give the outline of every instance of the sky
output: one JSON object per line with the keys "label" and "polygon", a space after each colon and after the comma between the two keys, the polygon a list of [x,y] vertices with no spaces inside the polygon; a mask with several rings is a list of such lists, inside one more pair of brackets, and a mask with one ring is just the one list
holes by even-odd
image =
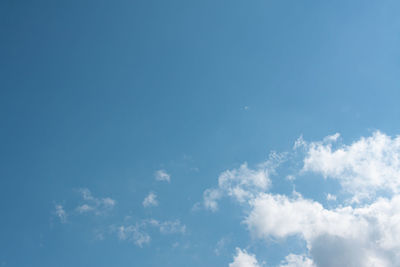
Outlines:
{"label": "sky", "polygon": [[393,267],[400,265],[400,49],[400,2],[392,0],[373,1],[351,0],[324,1],[240,0],[134,0],[24,1],[2,0],[0,7],[0,267],[71,267],[196,266],[257,267]]}

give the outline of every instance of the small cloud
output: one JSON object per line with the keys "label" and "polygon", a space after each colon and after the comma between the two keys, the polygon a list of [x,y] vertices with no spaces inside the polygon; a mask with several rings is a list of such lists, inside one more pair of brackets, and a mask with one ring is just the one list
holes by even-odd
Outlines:
{"label": "small cloud", "polygon": [[94,198],[91,193],[89,189],[86,188],[82,188],[79,190],[84,200],[93,200]]}
{"label": "small cloud", "polygon": [[90,206],[86,204],[82,204],[84,205],[78,206],[76,210],[80,213],[84,213],[89,212],[95,209],[93,208],[95,207]]}
{"label": "small cloud", "polygon": [[293,148],[295,150],[300,148],[304,148],[308,145],[307,144],[303,138],[303,135],[301,135],[295,142]]}
{"label": "small cloud", "polygon": [[134,242],[137,246],[142,247],[146,244],[150,243],[151,238],[150,237],[147,233],[140,229],[140,225],[132,225],[128,226],[122,226],[118,227],[118,238],[121,240],[126,240]]}
{"label": "small cloud", "polygon": [[85,188],[83,188],[78,191],[81,193],[84,203],[78,206],[76,209],[79,213],[87,213],[92,212],[96,215],[100,215],[104,214],[112,209],[113,209],[117,202],[113,199],[108,197],[104,198],[97,198],[93,196],[89,189]]}
{"label": "small cloud", "polygon": [[336,142],[340,136],[340,133],[335,133],[335,134],[327,136],[322,140],[326,143],[335,142]]}
{"label": "small cloud", "polygon": [[142,247],[146,244],[150,243],[151,239],[150,235],[148,234],[149,228],[153,227],[158,229],[161,234],[184,234],[186,231],[186,226],[182,224],[179,220],[171,221],[160,221],[153,219],[148,220],[144,220],[131,225],[124,225],[117,227],[113,227],[113,230],[117,235],[120,240],[124,240],[131,241],[137,246]]}
{"label": "small cloud", "polygon": [[206,189],[203,194],[204,207],[214,212],[218,210],[218,201],[222,196],[222,192],[221,194],[220,190],[211,188],[212,189]]}
{"label": "small cloud", "polygon": [[202,204],[200,202],[196,202],[192,207],[191,211],[194,212],[198,211],[202,208]]}
{"label": "small cloud", "polygon": [[298,266],[305,267],[316,267],[311,259],[304,255],[302,255],[288,254],[290,255],[286,256],[284,261],[282,261],[280,267],[294,267]]}
{"label": "small cloud", "polygon": [[165,181],[170,182],[170,174],[169,174],[163,169],[159,170],[158,169],[155,173],[155,179],[158,181]]}
{"label": "small cloud", "polygon": [[336,195],[331,195],[333,194],[328,193],[326,197],[327,200],[330,201],[336,201],[337,198]]}
{"label": "small cloud", "polygon": [[260,265],[257,260],[255,255],[253,254],[248,253],[246,250],[241,250],[240,248],[236,248],[236,256],[234,256],[234,261],[228,265],[230,266],[228,267],[260,267]]}
{"label": "small cloud", "polygon": [[295,180],[297,178],[293,175],[287,175],[286,178],[286,180],[291,181],[291,182]]}
{"label": "small cloud", "polygon": [[62,205],[55,205],[55,213],[58,218],[59,218],[62,223],[66,223],[67,218],[67,214]]}
{"label": "small cloud", "polygon": [[151,207],[158,206],[157,195],[155,193],[151,192],[145,197],[145,198],[142,203],[144,207]]}
{"label": "small cloud", "polygon": [[226,249],[225,248],[229,240],[226,238],[221,238],[217,243],[215,249],[214,248],[214,252],[217,256],[221,255],[222,251]]}

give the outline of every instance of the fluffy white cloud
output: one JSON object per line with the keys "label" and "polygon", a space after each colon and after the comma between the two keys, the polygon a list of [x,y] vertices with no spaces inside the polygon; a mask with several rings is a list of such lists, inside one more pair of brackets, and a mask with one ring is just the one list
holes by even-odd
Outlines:
{"label": "fluffy white cloud", "polygon": [[314,237],[322,233],[344,236],[356,235],[357,228],[353,230],[351,227],[356,220],[352,215],[352,211],[351,207],[342,208],[334,211],[325,209],[320,203],[304,199],[300,197],[292,199],[282,195],[261,194],[251,201],[252,210],[245,221],[248,226],[251,233],[255,236],[261,238],[267,238],[271,237],[282,238],[292,235],[301,234],[306,240],[310,240]]}
{"label": "fluffy white cloud", "polygon": [[236,248],[236,254],[232,263],[229,264],[229,267],[260,267],[260,266],[255,256],[256,255],[250,254],[245,250],[241,250],[240,248]]}
{"label": "fluffy white cloud", "polygon": [[149,207],[158,206],[157,196],[154,192],[150,192],[145,198],[142,203],[144,207]]}
{"label": "fluffy white cloud", "polygon": [[231,197],[240,203],[246,202],[260,192],[265,192],[271,184],[270,175],[274,173],[276,168],[284,159],[284,154],[271,153],[269,160],[261,164],[257,165],[255,169],[249,168],[247,163],[243,163],[239,168],[224,171],[219,175],[217,188],[211,188],[204,191],[203,196],[204,201],[203,203],[206,208],[215,211],[218,209],[218,200],[224,196],[228,196]]}
{"label": "fluffy white cloud", "polygon": [[170,182],[170,176],[171,178],[170,174],[168,174],[165,170],[161,169],[162,170],[157,170],[155,173],[155,179],[158,181],[163,181]]}
{"label": "fluffy white cloud", "polygon": [[[299,180],[292,177],[300,177],[307,172],[338,180],[341,187],[341,198],[350,197],[340,204],[333,192],[324,192],[328,201],[334,202],[338,206],[329,209],[313,199],[306,199],[296,192],[291,196],[266,193],[271,182],[270,175],[275,168],[265,168],[258,166],[254,169],[249,169],[245,163],[240,168],[223,172],[218,179],[218,187],[209,189],[204,192],[204,206],[215,211],[218,207],[218,200],[224,196],[229,196],[241,203],[246,203],[250,205],[241,205],[246,215],[244,223],[253,237],[266,240],[277,239],[281,241],[290,236],[295,236],[304,240],[306,244],[304,255],[289,254],[281,263],[280,267],[400,267],[400,137],[391,137],[378,131],[367,137],[363,137],[349,145],[338,144],[339,134],[325,137],[322,141],[308,143],[299,137],[294,146],[295,152],[289,156],[291,171],[299,165],[299,148],[303,148],[305,153],[301,159],[302,165],[300,172],[285,176],[294,185]],[[228,266],[258,266],[255,256],[239,249],[233,263]]]}
{"label": "fluffy white cloud", "polygon": [[[245,222],[249,230],[254,237],[267,239],[274,238],[282,239],[291,236],[299,236],[305,240],[315,265],[319,267],[330,267],[351,266],[368,267],[372,266],[389,267],[399,266],[400,262],[400,196],[396,196],[391,199],[381,198],[369,205],[354,208],[350,206],[342,207],[331,210],[326,209],[317,202],[300,197],[293,199],[281,195],[261,194],[251,202],[252,209]],[[304,264],[295,266],[309,266]]]}
{"label": "fluffy white cloud", "polygon": [[393,138],[378,131],[372,134],[372,136],[360,139],[350,145],[339,145],[335,150],[332,145],[338,138],[338,134],[326,138],[321,142],[312,142],[308,144],[303,141],[302,145],[306,147],[306,156],[304,160],[304,172],[308,171],[318,173],[324,177],[337,179],[345,190],[353,195],[353,200],[356,202],[376,195],[377,191],[382,191],[393,194],[399,193],[400,185],[400,136]]}
{"label": "fluffy white cloud", "polygon": [[62,205],[55,205],[55,213],[58,218],[59,218],[62,223],[65,223],[67,220],[67,214]]}
{"label": "fluffy white cloud", "polygon": [[92,212],[96,215],[102,215],[113,209],[116,204],[115,200],[108,197],[104,198],[97,198],[93,196],[89,189],[85,188],[79,190],[82,196],[83,200],[84,203],[80,205],[76,208],[76,211],[80,213],[87,213]]}

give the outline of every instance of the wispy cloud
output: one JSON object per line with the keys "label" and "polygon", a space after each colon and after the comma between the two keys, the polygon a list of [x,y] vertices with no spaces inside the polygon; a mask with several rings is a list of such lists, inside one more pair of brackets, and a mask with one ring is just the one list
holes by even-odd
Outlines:
{"label": "wispy cloud", "polygon": [[280,267],[316,267],[311,259],[304,255],[300,255],[290,254],[284,258],[286,259],[281,263]]}
{"label": "wispy cloud", "polygon": [[218,200],[224,196],[228,196],[231,197],[240,203],[246,202],[250,199],[254,198],[255,195],[261,192],[265,192],[269,187],[271,183],[270,176],[275,173],[275,169],[285,158],[284,154],[271,153],[268,160],[258,165],[253,169],[249,168],[247,163],[243,163],[239,168],[223,171],[218,178],[218,187],[205,190],[203,194],[204,207],[212,211],[216,211],[218,208]]}
{"label": "wispy cloud", "polygon": [[173,234],[177,233],[184,234],[186,231],[186,226],[181,224],[180,220],[168,221],[161,222],[154,219],[152,219],[148,221],[149,225],[151,225],[159,229],[160,233],[165,234]]}
{"label": "wispy cloud", "polygon": [[102,215],[113,209],[117,202],[113,199],[108,197],[104,198],[97,198],[93,196],[90,190],[86,188],[83,188],[78,191],[80,192],[83,199],[83,203],[76,208],[76,211],[81,214],[86,213],[92,213],[96,215]]}
{"label": "wispy cloud", "polygon": [[171,178],[170,174],[167,173],[166,170],[162,169],[158,170],[157,170],[154,175],[155,175],[155,179],[158,181],[163,181],[170,182],[170,176]]}
{"label": "wispy cloud", "polygon": [[150,243],[151,239],[150,234],[147,232],[151,230],[150,228],[156,228],[162,234],[184,234],[186,231],[186,226],[182,224],[179,220],[169,221],[159,221],[155,219],[151,219],[139,221],[133,224],[123,225],[115,227],[119,240],[125,240],[132,241],[136,245],[140,247]]}
{"label": "wispy cloud", "polygon": [[326,197],[327,200],[330,201],[336,201],[337,199],[336,195],[335,195],[328,193]]}
{"label": "wispy cloud", "polygon": [[146,232],[141,229],[141,225],[137,224],[135,225],[124,226],[120,226],[118,227],[118,231],[117,233],[120,240],[128,240],[134,242],[137,246],[142,247],[146,244],[150,243],[151,238],[150,237]]}
{"label": "wispy cloud", "polygon": [[217,243],[215,247],[214,252],[217,256],[221,255],[222,251],[226,250],[225,249],[226,244],[230,241],[229,240],[228,238],[221,238]]}
{"label": "wispy cloud", "polygon": [[158,206],[158,203],[157,196],[154,192],[150,192],[145,198],[142,203],[143,206],[146,207],[151,207]]}
{"label": "wispy cloud", "polygon": [[55,212],[56,216],[60,219],[61,223],[66,223],[67,219],[67,214],[62,205],[57,204],[56,206],[55,204]]}

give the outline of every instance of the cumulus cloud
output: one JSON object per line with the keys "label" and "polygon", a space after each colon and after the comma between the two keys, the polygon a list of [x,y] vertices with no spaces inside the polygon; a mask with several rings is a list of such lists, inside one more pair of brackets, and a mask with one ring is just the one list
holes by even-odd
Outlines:
{"label": "cumulus cloud", "polygon": [[239,168],[224,171],[219,175],[217,188],[210,188],[205,190],[203,194],[203,203],[206,208],[212,211],[216,211],[218,208],[218,200],[224,196],[228,196],[231,197],[240,203],[246,202],[260,192],[263,192],[267,190],[271,184],[270,175],[274,173],[276,168],[284,159],[284,154],[271,153],[268,161],[258,165],[253,169],[249,168],[247,163],[243,163]]}
{"label": "cumulus cloud", "polygon": [[158,206],[157,196],[154,192],[150,192],[145,198],[142,203],[143,206],[146,207],[151,207]]}
{"label": "cumulus cloud", "polygon": [[157,170],[155,173],[155,179],[158,181],[163,181],[170,182],[170,174],[168,174],[165,170],[161,169],[162,170]]}
{"label": "cumulus cloud", "polygon": [[299,236],[305,240],[316,266],[321,267],[358,266],[366,267],[373,266],[398,266],[400,262],[400,196],[396,196],[391,199],[381,198],[369,205],[354,208],[346,206],[330,210],[326,209],[316,201],[300,198],[292,199],[282,195],[263,194],[252,200],[252,210],[244,221],[253,237],[266,239],[275,238],[281,239],[291,236]]}
{"label": "cumulus cloud", "polygon": [[229,267],[261,267],[256,258],[255,255],[251,254],[250,254],[245,250],[241,250],[240,248],[236,248],[236,254],[234,257],[233,262],[229,264]]}
{"label": "cumulus cloud", "polygon": [[62,205],[55,205],[55,213],[58,218],[59,218],[62,223],[65,223],[67,220],[67,214]]}
{"label": "cumulus cloud", "polygon": [[[307,143],[302,137],[297,140],[294,147],[296,154],[301,147],[305,153],[301,161],[303,166],[296,175],[297,179],[289,179],[291,183],[295,183],[307,173],[313,173],[325,178],[336,179],[350,201],[338,202],[336,196],[330,192],[324,192],[328,201],[334,201],[337,206],[332,208],[325,207],[316,200],[303,197],[298,191],[290,196],[267,192],[271,180],[269,175],[260,168],[250,169],[245,164],[239,168],[222,173],[218,179],[218,187],[209,189],[204,192],[204,205],[212,210],[217,210],[219,198],[229,196],[241,203],[245,201],[249,205],[241,205],[246,215],[243,223],[253,238],[282,241],[294,236],[305,241],[304,254],[289,254],[281,263],[280,267],[391,267],[400,266],[400,137],[391,137],[378,131],[367,137],[363,137],[349,145],[338,144],[340,134],[328,136],[321,141]],[[238,249],[234,261],[228,266],[258,266],[255,256]],[[297,167],[299,162],[290,162]],[[254,181],[263,181],[266,183],[258,183]]]}
{"label": "cumulus cloud", "polygon": [[116,204],[115,200],[108,197],[104,198],[97,198],[93,196],[90,190],[86,188],[83,188],[78,191],[81,193],[83,200],[84,203],[78,206],[76,209],[77,212],[82,214],[83,213],[88,213],[92,212],[96,215],[102,215],[113,209]]}
{"label": "cumulus cloud", "polygon": [[303,143],[306,147],[307,151],[304,160],[303,172],[312,172],[320,174],[326,178],[338,179],[343,189],[353,195],[353,201],[358,201],[375,196],[378,191],[384,191],[393,194],[399,193],[400,185],[400,137],[398,136],[393,138],[378,131],[369,137],[363,137],[356,141],[350,145],[340,145],[336,148],[333,148],[333,144],[337,141],[339,135],[330,136],[325,138],[322,142]]}

